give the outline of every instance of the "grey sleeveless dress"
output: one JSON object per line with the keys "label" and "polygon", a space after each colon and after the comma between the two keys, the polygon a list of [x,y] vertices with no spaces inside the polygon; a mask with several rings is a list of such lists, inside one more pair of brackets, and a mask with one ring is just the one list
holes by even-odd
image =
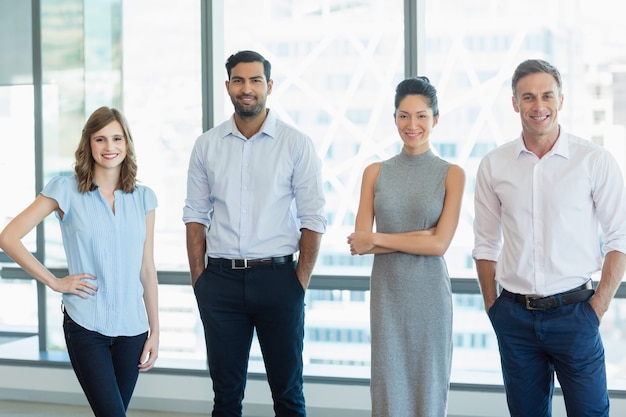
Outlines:
{"label": "grey sleeveless dress", "polygon": [[[371,381],[372,417],[445,417],[446,413],[452,354],[452,299],[450,281],[443,256],[418,256],[405,253],[375,254],[371,278]],[[429,151],[415,157],[402,153],[382,163],[374,192],[374,202],[376,229],[380,232],[393,233],[429,229],[436,225],[442,211],[445,192],[445,181],[449,164]]]}

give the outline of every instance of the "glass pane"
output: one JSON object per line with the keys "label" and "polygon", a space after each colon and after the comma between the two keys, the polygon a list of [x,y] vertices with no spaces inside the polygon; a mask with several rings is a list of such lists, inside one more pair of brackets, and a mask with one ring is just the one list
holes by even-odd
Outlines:
{"label": "glass pane", "polygon": [[0,85],[12,85],[25,83],[32,84],[32,69],[31,2],[15,2],[11,0],[0,0],[0,52]]}
{"label": "glass pane", "polygon": [[[143,1],[121,2],[115,0],[96,2],[44,0],[42,6],[44,97],[44,170],[46,183],[55,175],[69,175],[73,173],[74,154],[86,117],[99,106],[105,105],[120,108],[127,116],[135,142],[139,168],[138,179],[155,190],[160,204],[157,213],[156,260],[158,269],[187,269],[184,239],[184,228],[181,220],[185,186],[187,162],[193,142],[201,132],[200,1],[168,2]],[[51,215],[45,222],[47,267],[66,268],[66,263],[58,221]],[[50,350],[64,349],[58,306],[61,298],[53,294],[47,294],[48,332],[47,345]],[[146,17],[151,23],[147,34]]]}
{"label": "glass pane", "polygon": [[[32,67],[31,2],[15,2],[8,0],[0,0],[0,131],[2,135],[1,141],[4,151],[0,160],[0,194],[2,198],[0,205],[0,230],[33,200],[35,193],[34,120],[34,97]],[[37,329],[37,296],[35,282],[28,280],[0,279],[0,357],[9,356],[20,349],[22,338],[18,333],[35,333]],[[35,232],[22,239],[25,246],[32,252],[36,251]],[[0,269],[9,265],[10,259],[0,252]]]}
{"label": "glass pane", "polygon": [[[0,130],[3,134],[2,143],[5,151],[0,159],[0,195],[4,196],[0,205],[0,230],[31,201],[35,196],[34,143],[34,96],[32,70],[31,12],[30,2],[15,3],[8,0],[0,0]],[[23,240],[29,250],[35,251],[35,234],[31,233]],[[4,257],[0,253],[0,262]]]}
{"label": "glass pane", "polygon": [[[121,36],[120,17],[121,13],[119,1],[84,2],[80,0],[43,0],[41,5],[43,121],[43,160],[44,186],[56,175],[73,175],[74,153],[79,142],[82,128],[87,116],[98,107],[105,105],[119,107],[121,102]],[[46,266],[50,268],[67,268],[58,219],[51,214],[44,223]],[[64,350],[65,346],[61,324],[60,295],[46,290],[47,320],[46,346],[51,351]]]}
{"label": "glass pane", "polygon": [[512,108],[510,78],[516,65],[528,58],[543,58],[555,64],[563,75],[565,102],[560,117],[561,124],[572,132],[601,144],[612,151],[625,173],[626,161],[626,93],[622,50],[626,44],[625,37],[611,37],[621,26],[617,5],[609,0],[591,4],[581,2],[571,5],[564,14],[561,5],[556,3],[547,6],[539,1],[522,3],[512,0],[497,2],[465,2],[458,0],[426,0],[425,41],[427,58],[423,63],[423,71],[438,88],[441,114],[440,123],[434,131],[433,144],[442,156],[465,167],[467,178],[466,196],[457,236],[446,256],[452,276],[474,276],[473,265],[471,261],[474,175],[480,160],[487,151],[518,136],[520,131],[519,118]]}
{"label": "glass pane", "polygon": [[136,0],[123,2],[123,61],[124,109],[134,137],[138,162],[138,177],[141,182],[155,190],[159,203],[156,214],[155,257],[158,270],[188,270],[182,209],[186,191],[186,173],[189,157],[195,139],[202,133],[202,88],[200,10],[200,0],[186,0],[175,2],[164,0]]}
{"label": "glass pane", "polygon": [[[304,374],[310,376],[321,376],[363,378],[370,378],[370,341],[369,318],[369,291],[327,290],[308,290],[305,299],[305,337],[303,358],[304,364]],[[249,370],[253,372],[261,373],[265,372],[261,351],[258,341],[255,336],[251,350]]]}
{"label": "glass pane", "polygon": [[313,375],[364,378],[369,378],[370,372],[370,360],[369,291],[325,290],[307,290],[304,353],[305,375]]}
{"label": "glass pane", "polygon": [[[156,191],[160,204],[157,217],[156,256],[158,269],[186,269],[186,254],[184,250],[184,230],[181,219],[187,160],[194,140],[201,131],[201,93],[199,1],[188,1],[179,3],[146,1],[121,2],[85,2],[57,2],[48,0],[43,10],[44,54],[44,106],[46,117],[45,141],[46,147],[46,183],[53,175],[72,174],[75,149],[86,117],[99,106],[106,105],[121,108],[128,118],[135,142],[139,168],[139,180]],[[66,267],[58,221],[51,215],[46,224],[46,264],[50,267]],[[50,350],[64,349],[58,311],[59,297],[48,294],[48,346]],[[151,22],[149,34],[145,33],[147,13]],[[167,59],[163,59],[165,48],[169,48]],[[84,52],[80,49],[84,39]],[[125,89],[122,97],[122,83]]]}
{"label": "glass pane", "polygon": [[[454,294],[454,347],[452,380],[458,383],[491,384],[501,384],[502,380],[498,347],[496,338],[492,326],[483,308],[482,295],[474,295]],[[610,389],[621,390],[626,389],[626,375],[624,371],[626,367],[626,339],[623,332],[626,327],[626,299],[620,299],[613,300],[601,323],[601,332],[605,348],[607,371]]]}
{"label": "glass pane", "polygon": [[[118,0],[109,0],[97,2],[84,2],[80,0],[43,0],[41,10],[42,40],[43,109],[44,121],[44,186],[53,177],[59,175],[74,175],[74,153],[79,142],[82,128],[87,117],[97,108],[103,105],[121,107],[121,27],[120,23],[121,7]],[[66,263],[58,221],[53,215],[45,221],[46,251],[46,266],[51,267],[65,267]]]}
{"label": "glass pane", "polygon": [[26,332],[30,333],[37,332],[37,300],[36,285],[34,280],[0,279],[0,334],[3,332]]}
{"label": "glass pane", "polygon": [[[44,185],[48,183],[52,177],[59,175],[69,175],[73,174],[74,153],[79,140],[85,116],[85,77],[84,58],[82,46],[84,42],[84,13],[82,0],[43,0],[41,5],[43,122],[43,159]],[[45,220],[45,238],[46,267],[66,267],[65,256],[62,245],[60,228],[57,219],[51,215]],[[53,327],[54,331],[59,331],[57,322]]]}
{"label": "glass pane", "polygon": [[[614,35],[624,29],[617,3],[607,0],[591,3],[573,2],[565,10],[562,3],[498,1],[425,0],[425,59],[421,68],[438,89],[441,117],[432,139],[434,147],[443,157],[464,167],[468,179],[462,214],[457,234],[446,256],[451,276],[476,277],[470,251],[473,246],[473,204],[474,176],[482,156],[495,147],[516,138],[521,131],[519,118],[512,108],[510,78],[516,66],[527,58],[543,58],[555,64],[563,75],[564,106],[559,119],[565,129],[602,145],[611,151],[626,173],[626,82],[623,52],[626,48],[626,38]],[[464,382],[474,380],[500,382],[498,353],[491,327],[482,309],[481,299],[456,296],[455,309],[455,351],[453,381]],[[607,354],[610,388],[618,388],[620,371],[624,367],[622,356],[611,352],[623,352],[624,319],[623,300],[615,300],[612,305],[615,320],[604,318],[602,326]],[[475,306],[476,312],[467,312],[470,304]]]}
{"label": "glass pane", "polygon": [[36,359],[38,338],[36,335],[38,330],[37,325],[38,321],[37,312],[37,287],[34,280],[10,279],[0,279],[0,358]]}
{"label": "glass pane", "polygon": [[[215,60],[221,65],[215,69],[216,78],[223,80],[227,77],[223,64],[229,55],[243,49],[260,51],[272,64],[273,92],[268,98],[268,107],[277,112],[281,118],[311,136],[324,163],[324,171],[328,228],[323,240],[315,272],[319,274],[369,274],[373,257],[351,257],[344,239],[353,230],[362,170],[370,162],[392,156],[398,152],[399,146],[392,116],[395,85],[403,78],[404,60],[403,1],[374,0],[355,2],[343,0],[298,2],[294,1],[268,0],[257,2],[254,7],[247,7],[244,0],[224,2],[224,43],[216,46]],[[368,377],[370,356],[369,337],[369,293],[345,291],[311,291],[307,292],[305,344],[305,374]],[[224,113],[216,116],[216,123],[220,123],[232,114],[233,109],[222,83],[215,99],[223,104]],[[251,353],[251,368],[263,372],[260,351],[256,342]],[[259,31],[259,21],[269,22]]]}
{"label": "glass pane", "polygon": [[[356,2],[345,0],[305,1],[266,0],[257,2],[252,8],[246,0],[224,1],[224,44],[217,47],[225,56],[216,55],[215,60],[223,64],[229,55],[243,49],[253,49],[264,55],[272,64],[273,92],[268,98],[268,107],[277,112],[283,120],[296,126],[312,138],[323,161],[327,207],[328,229],[323,241],[315,273],[330,274],[369,274],[372,257],[352,257],[345,242],[347,235],[353,231],[362,171],[369,162],[392,156],[399,151],[399,142],[393,121],[393,97],[396,85],[403,77],[404,61],[403,0],[369,0]],[[232,115],[233,108],[222,84],[215,99],[224,102],[224,114],[216,116],[216,124]],[[222,64],[216,72],[216,78],[226,79],[226,72]],[[261,30],[258,22],[264,22]]]}
{"label": "glass pane", "polygon": [[[369,291],[309,290],[306,294],[306,317],[304,362],[306,375],[368,378],[370,362],[369,305]],[[206,367],[206,357],[204,331],[199,315],[195,298],[191,286],[183,286],[161,285],[159,289],[160,319],[161,330],[158,367],[175,367],[197,369]],[[256,336],[251,347],[249,372],[265,373],[261,351]],[[340,316],[344,320],[336,320]]]}
{"label": "glass pane", "polygon": [[197,303],[191,285],[178,286],[170,285],[160,285],[159,290],[159,304],[160,334],[159,357],[157,367],[179,367],[206,368],[206,353],[204,331],[197,307]]}
{"label": "glass pane", "polygon": [[453,306],[454,310],[453,321],[453,361],[451,378],[453,382],[462,383],[489,384],[502,383],[499,352],[496,337],[487,315],[484,310],[482,296],[478,294],[453,294]]}
{"label": "glass pane", "polygon": [[[34,118],[33,85],[0,85],[0,130],[3,134],[2,144],[10,150],[10,158],[7,151],[0,160],[0,189],[0,195],[4,196],[0,205],[0,230],[15,216],[31,203],[35,196]],[[33,230],[23,241],[26,247],[32,252],[36,251],[35,234]]]}
{"label": "glass pane", "polygon": [[[369,377],[370,355],[369,310],[369,291],[313,290],[308,290],[306,296],[306,317],[304,361],[306,375]],[[200,319],[194,294],[190,286],[162,286],[159,293],[161,337],[158,367],[168,367],[197,368],[206,366],[206,361],[204,331]],[[250,355],[250,372],[265,373],[260,347],[255,336]],[[342,316],[343,320],[336,319]]]}

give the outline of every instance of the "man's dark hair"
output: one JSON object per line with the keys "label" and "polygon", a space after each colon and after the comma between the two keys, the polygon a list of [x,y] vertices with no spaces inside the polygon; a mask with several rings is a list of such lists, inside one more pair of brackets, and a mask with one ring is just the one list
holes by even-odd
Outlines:
{"label": "man's dark hair", "polygon": [[519,64],[514,73],[512,79],[512,87],[513,95],[516,96],[516,86],[520,79],[528,75],[538,73],[546,73],[551,75],[556,79],[559,94],[561,94],[562,85],[562,81],[560,73],[556,67],[546,61],[539,59],[530,59]]}
{"label": "man's dark hair", "polygon": [[243,62],[247,63],[252,62],[259,62],[263,63],[264,69],[264,74],[267,82],[269,82],[271,75],[271,63],[260,54],[256,52],[248,50],[244,51],[240,51],[232,55],[227,59],[226,64],[226,68],[229,80],[230,80],[232,68],[238,64]]}
{"label": "man's dark hair", "polygon": [[406,79],[399,83],[396,88],[395,101],[395,110],[397,110],[401,101],[408,95],[422,95],[427,101],[428,107],[432,109],[434,117],[439,114],[437,92],[434,86],[430,82],[428,78],[424,76],[419,76]]}

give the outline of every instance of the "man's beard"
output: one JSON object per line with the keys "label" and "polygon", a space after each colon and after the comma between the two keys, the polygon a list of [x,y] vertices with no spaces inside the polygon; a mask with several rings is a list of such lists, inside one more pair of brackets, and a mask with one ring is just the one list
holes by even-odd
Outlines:
{"label": "man's beard", "polygon": [[255,105],[248,106],[246,105],[242,105],[234,99],[233,103],[235,110],[235,112],[242,117],[252,117],[257,115],[263,111],[264,107],[264,103],[259,102]]}

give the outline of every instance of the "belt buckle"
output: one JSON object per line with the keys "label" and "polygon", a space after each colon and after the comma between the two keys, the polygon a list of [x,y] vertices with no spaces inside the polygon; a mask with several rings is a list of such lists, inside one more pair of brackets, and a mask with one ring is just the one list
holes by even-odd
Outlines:
{"label": "belt buckle", "polygon": [[[248,260],[247,258],[245,259],[232,259],[231,262],[231,269],[236,270],[247,269],[248,267]],[[237,261],[243,261],[243,266],[239,266],[237,265]]]}
{"label": "belt buckle", "polygon": [[532,300],[539,299],[543,297],[539,297],[535,294],[530,294],[532,295],[524,295],[525,301],[525,306],[527,310],[541,310],[541,308],[534,307],[530,304]]}

